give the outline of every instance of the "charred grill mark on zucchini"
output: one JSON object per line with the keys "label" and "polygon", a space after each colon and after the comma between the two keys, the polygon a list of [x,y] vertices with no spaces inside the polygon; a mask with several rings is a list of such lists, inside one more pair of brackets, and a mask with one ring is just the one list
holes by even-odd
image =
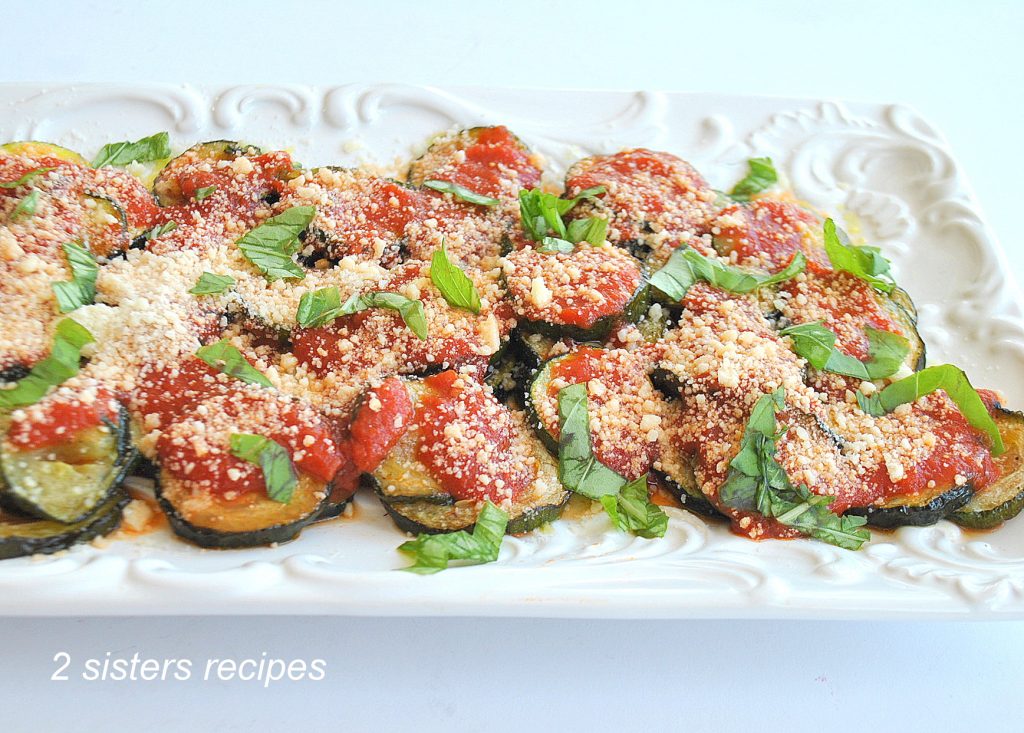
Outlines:
{"label": "charred grill mark on zucchini", "polygon": [[994,410],[995,418],[1007,450],[1003,455],[994,459],[1000,471],[1000,477],[991,485],[978,492],[967,504],[953,512],[948,518],[961,526],[973,529],[989,529],[1017,516],[1024,508],[1024,413],[1011,411],[998,406]]}

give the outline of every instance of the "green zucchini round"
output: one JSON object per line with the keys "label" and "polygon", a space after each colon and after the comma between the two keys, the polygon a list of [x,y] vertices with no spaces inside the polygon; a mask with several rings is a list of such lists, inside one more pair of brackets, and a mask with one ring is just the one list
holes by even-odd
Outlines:
{"label": "green zucchini round", "polygon": [[[396,525],[404,531],[415,533],[443,533],[473,528],[479,509],[478,501],[458,501],[439,482],[417,456],[418,438],[414,431],[408,431],[397,443],[373,472],[364,476],[364,483],[373,489]],[[557,464],[540,442],[531,437],[535,445],[533,453],[539,462],[539,470],[529,490],[508,509],[510,518],[507,532],[511,534],[526,532],[558,517],[571,495],[559,482]],[[422,388],[419,382],[410,380],[407,384],[415,396]],[[520,429],[528,430],[524,423]]]}
{"label": "green zucchini round", "polygon": [[1024,508],[1024,413],[1011,411],[997,406],[994,417],[1007,451],[994,459],[1001,472],[1000,477],[991,485],[978,492],[966,505],[950,514],[949,519],[961,526],[972,529],[989,529],[1017,516]]}
{"label": "green zucchini round", "polygon": [[15,155],[21,155],[33,159],[54,158],[89,167],[89,162],[77,152],[51,143],[36,141],[15,141],[0,145],[0,150]]}
{"label": "green zucchini round", "polygon": [[259,155],[261,151],[258,147],[228,140],[216,140],[196,144],[166,164],[154,180],[153,191],[160,206],[174,206],[188,203],[173,175],[180,168],[201,160],[220,161],[229,161],[239,157]]}
{"label": "green zucchini round", "polygon": [[128,414],[122,405],[117,423],[80,431],[64,444],[27,451],[13,450],[7,442],[0,443],[0,472],[3,478],[0,496],[4,504],[28,515],[67,524],[78,523],[88,518],[117,491],[136,460],[137,453],[131,443]]}
{"label": "green zucchini round", "polygon": [[844,514],[864,517],[870,526],[883,529],[890,529],[906,526],[929,526],[934,524],[968,504],[974,495],[973,485],[969,482],[961,486],[936,486],[935,489],[921,492],[917,495],[893,497],[881,504],[864,507],[851,507]]}
{"label": "green zucchini round", "polygon": [[625,323],[640,323],[646,315],[651,305],[651,286],[643,279],[639,286],[624,306],[621,312],[609,315],[595,320],[593,324],[587,327],[543,321],[536,321],[523,318],[519,320],[519,326],[525,331],[539,334],[556,339],[567,338],[577,341],[600,341],[606,338],[615,327]]}
{"label": "green zucchini round", "polygon": [[51,554],[110,533],[119,527],[121,520],[121,511],[130,499],[119,489],[110,496],[87,517],[77,522],[68,524],[51,520],[28,518],[0,511],[0,559],[7,559],[38,554]]}
{"label": "green zucchini round", "polygon": [[205,548],[237,549],[291,541],[310,523],[320,518],[330,499],[331,488],[301,472],[291,501],[286,504],[274,501],[262,495],[248,494],[238,501],[229,503],[219,501],[211,496],[195,494],[179,480],[162,471],[156,482],[156,497],[175,534],[192,543]]}

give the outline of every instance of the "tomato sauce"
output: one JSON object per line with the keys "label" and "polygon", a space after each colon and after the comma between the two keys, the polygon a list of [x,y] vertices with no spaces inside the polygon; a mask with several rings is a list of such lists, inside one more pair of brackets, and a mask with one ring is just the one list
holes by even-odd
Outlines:
{"label": "tomato sauce", "polygon": [[[208,410],[221,411],[230,419],[233,426],[232,432],[255,433],[269,438],[288,448],[296,469],[324,482],[332,481],[343,463],[329,427],[318,417],[311,419],[302,415],[298,406],[280,400],[275,412],[272,426],[261,424],[254,416],[267,408],[266,400],[278,400],[277,396],[257,395],[239,390],[230,394],[229,399],[203,402]],[[228,436],[217,433],[203,440],[180,439],[172,426],[158,438],[157,451],[162,468],[177,478],[198,487],[214,495],[256,493],[265,492],[265,482],[261,470],[253,464],[236,457],[229,452]],[[217,418],[209,412],[199,418],[203,422]]]}
{"label": "tomato sauce", "polygon": [[147,415],[157,415],[160,425],[167,426],[177,418],[191,413],[199,403],[212,396],[226,394],[232,389],[234,380],[196,357],[189,357],[180,363],[172,365],[146,365],[140,372],[139,383],[132,396],[131,405],[134,413],[145,423]]}
{"label": "tomato sauce", "polygon": [[[584,383],[598,378],[607,390],[601,393],[588,393],[588,411],[591,416],[591,431],[596,427],[594,417],[600,414],[613,399],[623,413],[621,422],[610,435],[592,434],[592,447],[595,457],[609,468],[630,479],[649,471],[657,455],[657,443],[646,440],[646,433],[639,427],[640,417],[622,403],[630,404],[630,397],[639,395],[646,386],[647,376],[634,362],[624,363],[611,360],[604,349],[582,346],[569,355],[552,364],[547,396],[553,405],[557,405],[558,393],[563,386]],[[557,440],[561,430],[557,422],[546,421],[544,426]]]}
{"label": "tomato sauce", "polygon": [[671,154],[642,149],[635,149],[590,159],[582,170],[572,171],[566,182],[567,193],[574,195],[587,188],[603,185],[610,190],[600,196],[611,209],[620,240],[637,240],[654,225],[659,232],[701,234],[712,209],[709,202],[714,196],[703,177],[685,161]]}
{"label": "tomato sauce", "polygon": [[506,496],[514,498],[530,485],[530,472],[510,450],[513,442],[514,428],[510,413],[489,392],[451,370],[423,379],[426,390],[416,411],[416,422],[419,438],[417,456],[444,488],[458,500],[477,500],[490,499],[497,502]]}
{"label": "tomato sauce", "polygon": [[86,429],[97,427],[106,422],[116,424],[119,418],[119,405],[110,391],[100,388],[93,399],[85,401],[78,395],[66,395],[54,393],[24,412],[25,418],[12,420],[6,439],[19,450],[36,450],[71,442],[78,433]]}
{"label": "tomato sauce", "polygon": [[385,380],[381,386],[367,392],[350,426],[348,452],[354,465],[362,472],[372,472],[407,431],[414,414],[413,402],[404,383],[395,376]]}
{"label": "tomato sauce", "polygon": [[431,178],[448,181],[485,196],[498,197],[505,191],[510,178],[521,188],[532,188],[540,185],[541,173],[521,144],[505,126],[488,127],[473,130],[474,139],[472,143],[463,149],[462,160],[449,160],[428,176]]}
{"label": "tomato sauce", "polygon": [[803,252],[809,261],[815,262],[824,270],[830,269],[830,264],[823,247],[812,237],[811,232],[821,231],[821,224],[813,214],[791,203],[767,199],[758,199],[745,206],[735,205],[722,210],[714,222],[717,230],[714,234],[715,245],[723,255],[734,254],[740,263],[752,258],[758,259],[760,264],[765,264],[771,272],[777,272],[787,266],[797,252]]}
{"label": "tomato sauce", "polygon": [[[790,307],[799,308],[808,307],[813,316],[805,320],[823,320],[823,325],[837,335],[836,346],[845,353],[861,360],[869,359],[869,346],[865,329],[869,327],[877,330],[906,335],[883,304],[881,298],[871,285],[849,273],[841,271],[819,271],[807,277],[804,281],[790,280],[781,285],[782,290],[790,293],[793,298]],[[801,294],[807,300],[808,306],[800,306],[798,298]]]}

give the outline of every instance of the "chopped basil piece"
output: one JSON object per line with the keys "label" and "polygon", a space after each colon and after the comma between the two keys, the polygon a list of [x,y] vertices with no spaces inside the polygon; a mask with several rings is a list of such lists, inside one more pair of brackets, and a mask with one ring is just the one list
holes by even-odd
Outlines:
{"label": "chopped basil piece", "polygon": [[560,426],[559,455],[559,479],[564,486],[574,492],[595,500],[605,496],[616,496],[626,482],[624,478],[597,460],[592,451],[588,410],[587,386],[585,382],[566,386],[558,392],[558,406]]}
{"label": "chopped basil piece", "polygon": [[230,376],[249,384],[254,384],[266,387],[273,386],[267,377],[252,366],[236,347],[231,344],[226,337],[217,342],[203,347],[196,351],[195,356],[209,365]]}
{"label": "chopped basil piece", "polygon": [[197,202],[201,202],[216,191],[217,187],[216,185],[206,186],[195,190],[194,198]]}
{"label": "chopped basil piece", "polygon": [[785,408],[784,389],[780,388],[758,400],[746,425],[739,453],[732,459],[727,477],[719,491],[719,498],[724,504],[740,511],[755,512],[793,528],[804,534],[846,549],[857,550],[870,538],[869,532],[862,528],[867,521],[862,517],[836,515],[828,507],[835,497],[814,494],[804,485],[794,486],[776,459],[776,442],[781,435],[777,425],[776,412]]}
{"label": "chopped basil piece", "polygon": [[448,568],[449,562],[454,560],[463,561],[469,564],[482,564],[497,560],[509,518],[506,512],[486,500],[471,533],[462,530],[445,534],[421,534],[414,540],[406,541],[397,550],[414,558],[414,565],[401,569],[419,574],[432,574]]}
{"label": "chopped basil piece", "polygon": [[286,504],[291,500],[298,482],[298,477],[287,448],[272,439],[257,434],[232,433],[229,438],[231,455],[257,465],[261,468],[268,498],[274,501]]}
{"label": "chopped basil piece", "polygon": [[537,251],[544,253],[572,253],[575,249],[575,244],[567,240],[554,237],[544,237],[541,242],[537,247]]}
{"label": "chopped basil piece", "polygon": [[726,265],[715,259],[707,257],[684,244],[672,253],[667,263],[650,278],[650,283],[675,301],[681,301],[693,284],[700,280],[733,293],[749,293],[763,287],[793,278],[804,270],[807,261],[802,252],[795,253],[789,264],[781,271],[772,275],[757,274],[736,266]]}
{"label": "chopped basil piece", "polygon": [[749,201],[752,195],[759,193],[777,183],[778,179],[777,173],[770,158],[765,157],[761,158],[752,158],[748,160],[749,174],[736,184],[730,193],[730,197],[737,201]]}
{"label": "chopped basil piece", "polygon": [[342,307],[342,311],[346,314],[358,312],[370,308],[384,308],[397,311],[405,323],[419,339],[426,340],[428,336],[428,329],[422,301],[408,298],[396,293],[374,291],[369,293],[350,297]]}
{"label": "chopped basil piece", "polygon": [[74,310],[81,306],[93,303],[95,298],[95,286],[98,274],[98,265],[92,254],[82,246],[74,243],[64,243],[62,247],[65,253],[72,272],[72,281],[52,283],[52,287],[61,313],[66,313]]}
{"label": "chopped basil piece", "polygon": [[1006,452],[999,430],[987,407],[962,370],[953,365],[945,364],[928,367],[905,378],[892,383],[870,397],[857,393],[858,402],[863,411],[876,417],[889,413],[899,405],[913,403],[918,399],[941,388],[957,406],[963,416],[973,427],[987,435],[991,443],[993,456]]}
{"label": "chopped basil piece", "polygon": [[176,221],[168,221],[158,225],[142,234],[146,240],[153,240],[176,229],[178,225]]}
{"label": "chopped basil piece", "polygon": [[188,292],[195,295],[204,295],[221,294],[225,292],[235,285],[235,281],[231,276],[221,275],[212,272],[204,271],[199,278],[194,286]]}
{"label": "chopped basil piece", "polygon": [[292,278],[301,279],[305,278],[305,271],[291,258],[299,249],[299,236],[309,225],[316,213],[316,208],[312,206],[291,207],[278,215],[270,218],[254,229],[242,236],[236,243],[243,255],[254,264],[269,281]]}
{"label": "chopped basil piece", "polygon": [[594,246],[600,246],[605,242],[607,234],[607,220],[596,217],[587,217],[589,218],[570,221],[567,227],[567,237],[570,242],[575,243],[586,241]]}
{"label": "chopped basil piece", "polygon": [[850,244],[844,232],[838,230],[832,219],[826,219],[824,226],[824,242],[826,253],[831,263],[836,270],[848,272],[870,284],[876,289],[887,294],[893,291],[895,284],[890,274],[890,263],[881,253],[879,247],[869,246],[858,246]]}
{"label": "chopped basil piece", "polygon": [[423,182],[423,186],[440,192],[450,194],[460,199],[469,203],[485,206],[494,206],[500,203],[499,199],[494,198],[479,194],[452,182],[431,179]]}
{"label": "chopped basil piece", "polygon": [[580,201],[587,198],[593,198],[605,192],[604,186],[597,186],[585,190],[572,199],[565,199],[538,189],[520,190],[519,194],[521,223],[524,231],[533,241],[540,241],[552,233],[562,239],[569,239],[568,230],[562,217],[572,209]]}
{"label": "chopped basil piece", "polygon": [[296,319],[300,326],[312,328],[323,326],[339,317],[349,315],[371,308],[385,308],[397,311],[401,316],[408,327],[421,339],[426,339],[428,334],[426,319],[422,304],[419,300],[410,299],[399,294],[376,291],[360,295],[353,295],[342,305],[337,287],[332,286],[305,293],[301,298],[296,315]]}
{"label": "chopped basil piece", "polygon": [[340,294],[336,285],[312,291],[306,292],[301,296],[299,305],[296,314],[296,320],[300,326],[310,328],[320,327],[340,316],[347,315],[341,311],[341,305]]}
{"label": "chopped basil piece", "polygon": [[624,485],[617,496],[605,495],[600,498],[601,503],[617,528],[623,531],[627,531],[641,537],[653,539],[665,536],[668,524],[668,517],[660,507],[650,502],[648,494],[648,478],[646,474]]}
{"label": "chopped basil piece", "polygon": [[642,537],[651,538],[664,536],[667,526],[667,515],[647,498],[647,474],[631,482],[600,462],[593,453],[591,445],[586,382],[563,387],[558,394],[558,406],[560,426],[559,455],[559,480],[566,488],[590,499],[600,501],[616,527]]}
{"label": "chopped basil piece", "polygon": [[170,157],[169,134],[164,131],[133,142],[125,141],[104,145],[92,163],[93,167],[98,168],[104,166],[124,166],[136,162],[140,163],[157,161]]}
{"label": "chopped basil piece", "polygon": [[780,335],[788,336],[792,339],[794,352],[808,361],[815,369],[867,380],[875,380],[890,376],[899,370],[909,351],[909,343],[905,338],[897,334],[868,327],[865,331],[869,346],[869,360],[863,361],[839,351],[835,346],[836,334],[823,326],[821,321],[790,326],[780,331]]}
{"label": "chopped basil piece", "polygon": [[9,217],[10,221],[15,221],[22,216],[26,217],[30,217],[35,214],[39,198],[39,192],[33,188],[25,197],[23,197],[12,211]]}
{"label": "chopped basil piece", "polygon": [[431,261],[430,276],[432,282],[438,289],[450,306],[458,308],[462,308],[476,314],[480,313],[481,305],[480,299],[473,282],[462,269],[450,261],[446,251],[444,241],[441,247],[433,253]]}
{"label": "chopped basil piece", "polygon": [[0,188],[5,189],[14,189],[26,185],[35,178],[54,169],[53,167],[41,167],[29,171],[19,178],[13,181],[5,182],[0,183]]}
{"label": "chopped basil piece", "polygon": [[27,406],[36,403],[47,393],[50,388],[61,384],[78,373],[82,347],[94,341],[94,337],[86,328],[69,318],[65,318],[57,324],[50,355],[34,365],[28,375],[16,382],[14,387],[9,389],[0,389],[0,408],[11,409]]}

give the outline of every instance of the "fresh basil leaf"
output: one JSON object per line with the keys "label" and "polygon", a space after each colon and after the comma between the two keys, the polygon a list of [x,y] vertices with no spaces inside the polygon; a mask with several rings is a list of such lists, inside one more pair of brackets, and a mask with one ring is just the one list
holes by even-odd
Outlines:
{"label": "fresh basil leaf", "polygon": [[626,482],[624,478],[598,461],[592,451],[588,410],[587,383],[578,383],[562,388],[558,393],[558,407],[560,424],[559,457],[559,479],[564,486],[574,492],[598,501],[602,496],[617,495]]}
{"label": "fresh basil leaf", "polygon": [[602,246],[606,239],[608,224],[606,220],[596,217],[589,217],[585,219],[572,220],[567,227],[567,237],[570,242],[575,243],[586,241],[594,246]]}
{"label": "fresh basil leaf", "polygon": [[230,276],[204,271],[199,278],[194,286],[188,292],[195,295],[204,295],[221,294],[225,292],[235,285],[235,280]]}
{"label": "fresh basil leaf", "polygon": [[300,206],[290,208],[266,221],[240,238],[236,243],[243,255],[254,264],[269,281],[292,278],[302,279],[306,276],[304,270],[291,258],[299,249],[299,236],[309,225],[316,213],[316,208],[312,206]]}
{"label": "fresh basil leaf", "polygon": [[863,380],[874,380],[890,376],[899,370],[909,351],[909,342],[900,335],[871,328],[865,329],[869,345],[869,360],[862,361],[835,348],[836,334],[823,326],[820,321],[792,326],[781,330],[780,335],[791,337],[794,352],[806,359],[811,366],[818,370],[849,376]]}
{"label": "fresh basil leaf", "polygon": [[622,531],[627,531],[644,538],[658,538],[664,536],[668,525],[668,517],[660,507],[650,502],[648,495],[648,481],[646,474],[624,485],[618,495],[605,495],[600,497],[600,501],[615,525]]}
{"label": "fresh basil leaf", "polygon": [[206,198],[214,193],[217,189],[216,185],[206,186],[195,190],[194,198],[198,202],[202,202]]}
{"label": "fresh basil leaf", "polygon": [[105,166],[124,166],[136,162],[140,163],[157,161],[170,157],[169,134],[164,131],[133,142],[125,141],[104,145],[92,163],[93,168]]}
{"label": "fresh basil leaf", "polygon": [[759,274],[734,266],[724,264],[717,260],[705,256],[688,246],[684,245],[672,253],[667,263],[650,278],[650,284],[660,290],[673,300],[680,301],[684,299],[690,287],[698,281],[703,281],[727,291],[740,294],[752,292],[760,288],[790,279],[802,272],[806,265],[806,259],[802,252],[795,253],[789,264],[782,270],[772,275]]}
{"label": "fresh basil leaf", "polygon": [[90,252],[80,245],[73,243],[64,243],[62,246],[72,272],[72,281],[52,283],[52,288],[58,302],[58,306],[61,313],[66,313],[74,310],[81,306],[93,303],[95,298],[95,286],[98,274],[98,266],[96,260]]}
{"label": "fresh basil leaf", "polygon": [[469,203],[485,206],[494,206],[500,203],[499,199],[494,198],[479,194],[452,182],[431,179],[423,182],[423,186],[440,192],[450,194],[460,199]]}
{"label": "fresh basil leaf", "polygon": [[342,307],[343,314],[351,314],[370,308],[384,308],[397,311],[405,323],[419,339],[426,340],[428,336],[428,329],[424,309],[421,301],[408,298],[396,293],[374,291],[369,293],[350,297]]}
{"label": "fresh basil leaf", "polygon": [[291,500],[298,482],[298,477],[287,448],[276,441],[258,434],[232,433],[229,438],[231,454],[244,461],[258,465],[261,469],[268,498],[279,503],[287,504]]}
{"label": "fresh basil leaf", "polygon": [[525,233],[535,241],[540,241],[551,233],[562,239],[569,239],[568,232],[563,217],[580,201],[597,196],[606,192],[604,185],[586,189],[572,199],[565,199],[538,189],[520,190],[519,194],[521,223]]}
{"label": "fresh basil leaf", "polygon": [[15,180],[6,182],[0,182],[0,189],[12,189],[27,185],[31,180],[56,168],[50,167],[41,167],[29,171],[19,178]]}
{"label": "fresh basil leaf", "polygon": [[301,298],[296,315],[297,322],[304,327],[320,327],[339,317],[349,315],[371,308],[385,308],[397,311],[407,326],[421,339],[426,340],[428,333],[426,320],[422,303],[399,294],[376,291],[360,295],[353,295],[342,305],[337,287],[332,286],[305,293]]}
{"label": "fresh basil leaf", "polygon": [[890,264],[877,247],[867,246],[860,246],[844,243],[845,233],[841,236],[833,220],[829,217],[824,224],[824,242],[826,253],[832,265],[836,270],[848,272],[870,284],[876,289],[887,294],[893,291],[895,284],[890,274]]}
{"label": "fresh basil leaf", "polygon": [[505,512],[489,501],[485,501],[472,532],[460,531],[444,534],[420,534],[416,539],[403,543],[397,550],[413,557],[414,564],[402,570],[419,574],[432,574],[447,568],[452,560],[463,561],[469,564],[482,564],[497,560],[509,518]]}
{"label": "fresh basil leaf", "polygon": [[296,315],[296,320],[300,326],[310,328],[320,327],[340,316],[347,315],[341,311],[340,293],[337,287],[333,286],[304,293],[301,297]]}
{"label": "fresh basil leaf", "polygon": [[9,221],[15,221],[21,217],[31,217],[35,214],[39,198],[39,191],[33,189],[25,196],[20,200],[9,216]]}
{"label": "fresh basil leaf", "polygon": [[544,237],[536,248],[538,252],[545,253],[572,253],[575,249],[575,245],[571,242],[564,239],[553,237]]}
{"label": "fresh basil leaf", "polygon": [[737,183],[729,194],[735,201],[749,201],[753,195],[761,192],[777,183],[778,175],[770,158],[766,157],[748,159],[748,165],[749,171],[746,177]]}
{"label": "fresh basil leaf", "polygon": [[451,262],[447,255],[444,242],[441,247],[433,253],[431,261],[430,276],[433,283],[438,289],[450,306],[467,310],[475,314],[480,313],[481,303],[473,281],[458,266]]}
{"label": "fresh basil leaf", "polygon": [[162,236],[176,229],[178,225],[176,221],[168,221],[155,226],[143,234],[146,240],[152,240]]}
{"label": "fresh basil leaf", "polygon": [[0,389],[0,408],[11,409],[27,406],[36,403],[47,393],[50,388],[59,385],[78,374],[82,348],[87,344],[94,342],[94,338],[88,330],[70,318],[64,318],[57,324],[50,354],[44,359],[33,366],[28,375],[16,382],[14,387],[9,389]]}
{"label": "fresh basil leaf", "polygon": [[195,356],[209,365],[230,376],[249,384],[254,384],[270,388],[272,384],[267,377],[252,366],[236,347],[231,344],[226,337],[217,342],[203,347],[196,351]]}
{"label": "fresh basil leaf", "polygon": [[851,550],[859,549],[871,536],[862,527],[867,521],[862,517],[836,515],[828,507],[834,497],[813,494],[805,485],[794,486],[776,459],[776,443],[781,434],[777,425],[776,412],[785,408],[784,389],[780,388],[758,400],[746,425],[738,454],[730,463],[730,470],[718,494],[719,500],[737,510],[758,513],[820,540]]}
{"label": "fresh basil leaf", "polygon": [[964,372],[954,365],[945,364],[928,367],[905,378],[892,383],[870,398],[863,398],[858,393],[858,401],[862,409],[869,414],[876,415],[892,412],[898,405],[913,403],[919,398],[942,389],[956,405],[963,416],[973,427],[987,435],[992,445],[992,455],[1000,455],[1006,451],[999,430],[988,409]]}

